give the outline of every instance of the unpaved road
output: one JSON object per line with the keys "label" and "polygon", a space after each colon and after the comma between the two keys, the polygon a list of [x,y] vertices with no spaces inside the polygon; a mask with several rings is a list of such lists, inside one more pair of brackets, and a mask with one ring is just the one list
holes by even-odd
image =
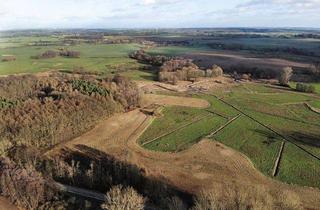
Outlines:
{"label": "unpaved road", "polygon": [[217,142],[204,139],[197,144],[186,150],[178,153],[164,153],[145,150],[136,143],[137,139],[153,120],[153,116],[148,116],[138,110],[135,110],[128,113],[118,114],[110,118],[100,122],[94,129],[75,139],[50,151],[47,155],[55,155],[59,153],[61,148],[65,146],[72,150],[77,150],[75,145],[85,145],[114,156],[120,160],[135,164],[139,167],[145,170],[147,175],[160,178],[165,178],[167,182],[181,189],[191,193],[198,193],[204,189],[210,189],[222,184],[230,184],[241,187],[254,186],[263,186],[275,193],[281,190],[287,190],[297,194],[300,198],[306,208],[317,209],[320,205],[320,191],[316,189],[288,185],[272,179],[265,176],[255,169],[250,161],[243,155]]}

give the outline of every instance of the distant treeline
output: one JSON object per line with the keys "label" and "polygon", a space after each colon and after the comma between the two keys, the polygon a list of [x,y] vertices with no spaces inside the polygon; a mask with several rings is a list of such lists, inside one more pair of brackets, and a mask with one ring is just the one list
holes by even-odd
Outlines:
{"label": "distant treeline", "polygon": [[208,46],[213,49],[228,50],[245,50],[253,52],[262,53],[286,53],[295,55],[306,56],[314,56],[318,57],[320,55],[318,55],[314,52],[309,51],[304,49],[292,47],[252,47],[247,45],[235,43],[230,44],[220,43],[209,43]]}

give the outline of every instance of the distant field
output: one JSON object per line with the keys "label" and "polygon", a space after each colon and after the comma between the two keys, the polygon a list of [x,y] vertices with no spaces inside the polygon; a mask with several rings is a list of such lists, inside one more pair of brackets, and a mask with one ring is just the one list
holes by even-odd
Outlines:
{"label": "distant field", "polygon": [[[164,151],[179,151],[187,148],[193,144],[198,142],[200,138],[223,125],[231,118],[239,114],[240,112],[218,99],[221,98],[225,101],[237,107],[244,113],[252,117],[269,128],[267,128],[247,117],[243,115],[214,135],[212,138],[241,152],[250,158],[254,166],[270,177],[282,142],[285,141],[285,148],[282,154],[282,158],[276,175],[276,179],[290,183],[316,187],[320,187],[318,175],[320,170],[320,161],[313,156],[320,157],[320,115],[309,110],[303,103],[318,103],[319,101],[317,97],[310,95],[305,95],[290,91],[279,91],[278,89],[258,84],[249,83],[236,86],[224,91],[214,92],[218,98],[208,95],[198,95],[193,97],[200,97],[209,101],[211,105],[205,112],[209,111],[213,113],[219,114],[205,120],[193,124],[150,143],[143,146],[151,150]],[[140,139],[140,143],[145,142],[191,121],[197,116],[203,116],[204,110],[188,108],[187,114],[183,114],[185,108],[169,107],[164,110],[164,115],[154,121]],[[274,130],[282,134],[285,138],[272,131],[270,129]]]}
{"label": "distant field", "polygon": [[27,46],[11,48],[0,49],[0,55],[15,55],[17,60],[12,62],[0,62],[0,74],[28,73],[32,73],[51,70],[72,70],[73,68],[82,67],[88,71],[107,72],[118,65],[119,66],[124,65],[131,68],[139,68],[139,64],[135,61],[127,57],[129,53],[138,49],[138,45],[131,44],[111,45],[104,45],[82,44],[83,45],[69,47],[66,49],[78,51],[81,53],[80,58],[66,58],[60,57],[45,59],[32,59],[31,56],[36,56],[48,50],[57,50],[62,46],[44,46],[40,47],[32,46]]}

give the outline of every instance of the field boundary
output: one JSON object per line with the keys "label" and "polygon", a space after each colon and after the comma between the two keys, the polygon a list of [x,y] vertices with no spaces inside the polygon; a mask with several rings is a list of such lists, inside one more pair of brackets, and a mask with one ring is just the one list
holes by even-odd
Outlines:
{"label": "field boundary", "polygon": [[[244,112],[238,108],[222,99],[214,95],[212,95],[222,102],[229,106],[230,106],[238,111],[252,120],[257,123],[271,131],[279,136],[288,142],[292,143],[294,145],[305,152],[309,155],[316,159],[320,161],[320,157],[312,153],[296,143],[294,141],[290,140],[285,136],[273,129],[268,126],[267,126],[262,123]],[[295,139],[293,140],[298,141],[293,137],[290,138]]]}
{"label": "field boundary", "polygon": [[208,135],[207,138],[211,138],[212,137],[216,134],[222,130],[230,124],[241,116],[242,116],[242,114],[238,114],[238,115],[234,117],[228,121],[223,125],[219,127],[219,128]]}
{"label": "field boundary", "polygon": [[213,114],[217,115],[225,119],[229,119],[231,118],[224,115],[211,110],[207,110],[206,108],[205,112],[206,111]]}
{"label": "field boundary", "polygon": [[320,109],[313,107],[308,103],[304,103],[307,108],[313,112],[318,113],[316,114],[320,114]]}
{"label": "field boundary", "polygon": [[272,176],[275,177],[279,169],[280,160],[281,160],[285,144],[285,141],[282,141],[281,146],[278,153],[277,157],[275,161],[272,173]]}
{"label": "field boundary", "polygon": [[171,131],[161,135],[155,138],[145,142],[140,145],[143,146],[144,146],[153,142],[157,140],[173,133],[188,126],[200,121],[208,117],[213,114],[209,113],[211,114],[208,114],[204,116],[190,122],[175,129]]}
{"label": "field boundary", "polygon": [[[307,122],[302,120],[296,119],[291,118],[279,115],[268,113],[261,111],[256,110],[248,108],[244,108],[245,110],[252,111],[260,113],[271,116],[276,117],[277,117],[288,120],[300,123],[313,125],[319,127],[320,127],[320,124],[315,123],[311,122]],[[320,112],[319,113],[320,115]]]}

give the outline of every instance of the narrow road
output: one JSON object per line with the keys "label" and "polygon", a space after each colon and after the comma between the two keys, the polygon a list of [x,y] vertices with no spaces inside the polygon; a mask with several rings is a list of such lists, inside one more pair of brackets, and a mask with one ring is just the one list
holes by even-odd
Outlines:
{"label": "narrow road", "polygon": [[60,191],[65,192],[72,194],[81,196],[87,198],[94,199],[100,201],[105,201],[106,197],[106,195],[102,193],[97,192],[85,189],[77,187],[66,185],[56,182],[55,181],[55,185]]}

